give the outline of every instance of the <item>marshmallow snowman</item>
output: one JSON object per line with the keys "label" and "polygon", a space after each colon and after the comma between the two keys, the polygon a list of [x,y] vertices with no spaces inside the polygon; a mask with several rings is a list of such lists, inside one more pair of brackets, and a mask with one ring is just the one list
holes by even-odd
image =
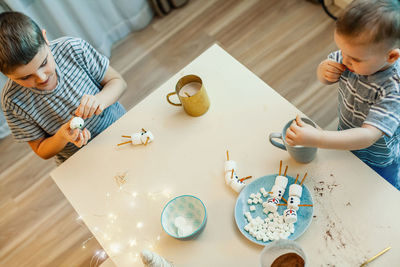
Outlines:
{"label": "marshmallow snowman", "polygon": [[289,196],[287,205],[288,209],[284,212],[285,214],[284,219],[285,217],[285,222],[290,223],[295,223],[297,220],[297,212],[295,212],[299,209],[300,199],[302,195],[302,185],[294,183],[295,184],[290,185],[289,188]]}
{"label": "marshmallow snowman", "polygon": [[84,120],[80,117],[74,117],[70,122],[70,129],[82,129],[84,126]]}
{"label": "marshmallow snowman", "polygon": [[227,159],[225,162],[224,168],[225,172],[225,183],[231,187],[232,189],[238,193],[242,192],[240,191],[247,185],[242,181],[240,180],[237,174],[237,164],[234,160],[229,160],[229,155],[227,151]]}
{"label": "marshmallow snowman", "polygon": [[131,143],[132,145],[136,145],[147,144],[153,141],[154,139],[154,138],[153,134],[149,131],[145,131],[145,132],[131,134]]}
{"label": "marshmallow snowman", "polygon": [[271,190],[272,194],[271,193],[272,197],[267,199],[267,202],[265,206],[265,210],[269,212],[276,212],[278,208],[277,205],[278,205],[281,198],[283,197],[288,181],[287,177],[279,175],[278,175],[275,180],[275,184],[273,185]]}

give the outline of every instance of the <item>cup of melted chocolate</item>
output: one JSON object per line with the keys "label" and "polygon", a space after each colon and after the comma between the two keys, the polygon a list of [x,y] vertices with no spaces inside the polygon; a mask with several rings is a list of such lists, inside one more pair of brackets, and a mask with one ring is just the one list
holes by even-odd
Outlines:
{"label": "cup of melted chocolate", "polygon": [[262,252],[260,257],[260,261],[261,267],[303,267],[307,266],[306,263],[306,257],[304,252],[300,246],[296,242],[292,240],[278,240],[273,242],[272,242],[265,247]]}

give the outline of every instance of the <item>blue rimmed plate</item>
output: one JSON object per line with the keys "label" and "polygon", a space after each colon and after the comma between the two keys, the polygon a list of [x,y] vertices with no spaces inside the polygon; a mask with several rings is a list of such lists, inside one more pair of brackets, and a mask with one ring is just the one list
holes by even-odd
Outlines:
{"label": "blue rimmed plate", "polygon": [[[240,231],[246,238],[255,243],[261,245],[266,245],[272,241],[263,242],[261,239],[259,241],[244,230],[244,227],[248,222],[244,215],[245,212],[250,211],[250,206],[247,202],[250,196],[250,194],[260,192],[260,188],[264,187],[267,192],[271,189],[275,182],[276,174],[260,177],[249,184],[242,190],[237,199],[234,213],[236,224]],[[297,214],[297,221],[295,224],[295,232],[289,236],[288,239],[295,240],[305,232],[311,223],[313,215],[313,207],[299,207]],[[304,184],[301,199],[301,204],[313,204],[311,193]],[[260,216],[263,220],[267,216],[263,211],[262,204],[258,203],[255,211],[251,212],[253,218]],[[288,179],[288,184],[283,197],[287,200],[289,196],[289,186],[295,182],[295,178],[290,176],[286,176]],[[278,212],[281,216],[287,207],[285,206],[278,206]],[[261,196],[264,202],[269,196],[266,198]],[[282,200],[281,203],[285,203]]]}

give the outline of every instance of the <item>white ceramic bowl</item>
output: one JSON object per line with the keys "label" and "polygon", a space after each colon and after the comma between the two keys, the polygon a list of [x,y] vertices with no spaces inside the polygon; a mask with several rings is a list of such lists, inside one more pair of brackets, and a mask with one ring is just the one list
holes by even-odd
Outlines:
{"label": "white ceramic bowl", "polygon": [[[165,232],[169,235],[175,238],[180,239],[190,239],[196,236],[201,233],[204,228],[206,224],[207,218],[206,208],[202,201],[198,198],[194,196],[190,195],[183,195],[174,198],[167,203],[162,212],[161,217],[161,224]],[[183,235],[178,233],[178,229],[176,225],[175,221],[177,217],[183,217],[185,222],[185,226],[189,226],[190,232],[187,232]]]}

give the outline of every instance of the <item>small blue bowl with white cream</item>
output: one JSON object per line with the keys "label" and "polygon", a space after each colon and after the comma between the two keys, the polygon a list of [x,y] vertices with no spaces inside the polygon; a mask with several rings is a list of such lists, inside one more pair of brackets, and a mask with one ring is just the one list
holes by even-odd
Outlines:
{"label": "small blue bowl with white cream", "polygon": [[183,240],[190,239],[198,236],[202,231],[205,227],[207,219],[207,215],[206,208],[203,202],[198,198],[194,196],[190,195],[183,195],[174,198],[167,203],[162,212],[161,217],[161,224],[165,232],[169,235],[177,239]]}

